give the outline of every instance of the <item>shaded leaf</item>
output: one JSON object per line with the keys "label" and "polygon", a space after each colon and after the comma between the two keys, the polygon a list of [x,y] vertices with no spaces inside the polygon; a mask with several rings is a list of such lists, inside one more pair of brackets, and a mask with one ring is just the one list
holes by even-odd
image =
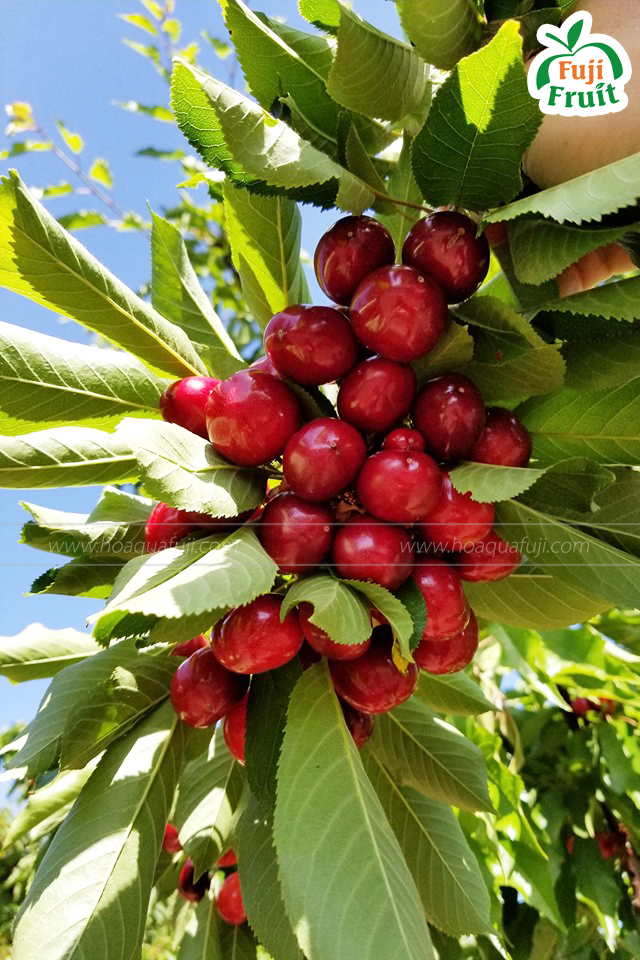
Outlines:
{"label": "shaded leaf", "polygon": [[63,669],[98,653],[100,649],[92,637],[71,628],[56,630],[50,629],[39,623],[33,623],[13,637],[0,637],[0,675],[7,677],[13,683],[51,677]]}
{"label": "shaded leaf", "polygon": [[435,0],[397,0],[398,11],[403,28],[423,59],[442,70],[451,70],[461,58],[468,55],[479,45],[482,35],[481,23],[476,6],[471,0],[455,0],[444,5]]}
{"label": "shaded leaf", "polygon": [[137,478],[138,468],[135,458],[130,448],[122,439],[96,429],[78,427],[60,427],[9,438],[0,438],[0,486],[10,488],[35,488],[69,486],[83,486],[116,482],[123,482]]}
{"label": "shaded leaf", "polygon": [[327,574],[316,574],[298,581],[291,586],[285,596],[281,611],[281,617],[285,617],[289,611],[302,602],[312,603],[314,609],[309,619],[314,624],[327,633],[334,642],[348,644],[358,644],[364,642],[371,634],[371,621],[369,608],[358,593],[345,583]]}

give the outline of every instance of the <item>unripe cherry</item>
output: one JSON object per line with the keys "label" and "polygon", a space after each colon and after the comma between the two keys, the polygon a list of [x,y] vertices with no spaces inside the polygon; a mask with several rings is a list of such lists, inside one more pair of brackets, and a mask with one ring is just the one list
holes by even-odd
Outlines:
{"label": "unripe cherry", "polygon": [[425,444],[424,439],[418,431],[410,428],[402,427],[393,430],[385,437],[381,445],[381,450],[396,450],[404,452],[425,452]]}
{"label": "unripe cherry", "polygon": [[218,633],[212,640],[213,651],[220,662],[229,670],[239,674],[261,673],[282,666],[296,656],[302,644],[303,636],[297,613],[292,609],[281,622],[280,613],[283,597],[275,594],[262,595],[244,606],[236,608],[225,615]]}
{"label": "unripe cherry", "polygon": [[215,378],[200,376],[192,376],[184,378],[173,383],[167,388],[160,398],[160,411],[165,421],[177,424],[203,438],[208,440],[205,412],[206,403],[212,390],[220,381]]}
{"label": "unripe cherry", "polygon": [[421,640],[445,641],[457,636],[467,625],[470,618],[470,609],[465,597],[460,579],[455,570],[445,561],[438,557],[432,557],[427,561],[422,561],[415,565],[412,576],[425,601],[427,609],[427,621]]}
{"label": "unripe cherry", "polygon": [[522,560],[522,554],[492,531],[467,550],[453,555],[452,560],[461,579],[470,582],[492,582],[504,579],[513,573]]}
{"label": "unripe cherry", "polygon": [[335,418],[318,418],[306,424],[291,437],[284,451],[283,470],[286,481],[293,492],[303,499],[313,501],[326,501],[346,489],[354,480],[366,456],[366,446],[360,433],[349,424]]}
{"label": "unripe cherry", "polygon": [[193,902],[199,902],[206,894],[210,886],[211,881],[208,873],[206,872],[196,879],[194,873],[194,868],[192,860],[188,857],[180,873],[178,883],[178,893],[186,900]]}
{"label": "unripe cherry", "polygon": [[238,926],[242,924],[246,921],[246,914],[243,903],[240,884],[239,873],[236,871],[226,877],[215,898],[215,904],[220,917],[227,923],[234,926]]}
{"label": "unripe cherry", "polygon": [[248,686],[248,679],[228,670],[217,660],[210,646],[197,651],[179,665],[171,681],[170,693],[173,706],[182,721],[191,727],[202,728],[213,726],[218,720],[222,719],[245,694]]}
{"label": "unripe cherry", "polygon": [[337,304],[348,305],[357,286],[370,273],[381,266],[394,263],[395,251],[391,236],[381,223],[368,216],[348,216],[339,220],[321,237],[315,252],[314,263],[317,280],[324,293]]}
{"label": "unripe cherry", "polygon": [[492,530],[495,514],[493,504],[474,501],[469,493],[461,493],[456,490],[447,471],[442,471],[442,491],[439,501],[425,520],[420,523],[418,528],[423,537],[437,549],[449,551],[459,551],[480,541]]}
{"label": "unripe cherry", "polygon": [[468,458],[481,435],[485,424],[485,407],[481,393],[472,381],[461,374],[448,373],[427,381],[418,392],[412,414],[413,423],[425,440],[427,451],[440,462],[450,462]]}
{"label": "unripe cherry", "polygon": [[336,308],[323,306],[291,305],[276,315],[268,322],[264,335],[265,349],[271,361],[281,375],[304,385],[312,386],[328,383],[343,378],[351,369],[358,359],[358,345],[349,323],[343,312]]}
{"label": "unripe cherry", "polygon": [[342,382],[338,395],[338,410],[340,417],[361,431],[377,433],[386,431],[408,414],[416,391],[416,377],[410,365],[400,364],[382,357],[372,357],[356,365]]}
{"label": "unripe cherry", "polygon": [[408,578],[413,567],[412,539],[402,526],[386,524],[369,514],[351,516],[339,529],[334,540],[332,558],[340,577],[376,583],[390,590],[395,590]]}
{"label": "unripe cherry", "polygon": [[178,831],[175,826],[170,823],[167,823],[165,829],[162,845],[162,849],[166,852],[174,854],[179,852],[183,849],[179,839]]}
{"label": "unripe cherry", "polygon": [[374,717],[370,714],[365,714],[360,711],[355,709],[345,702],[341,702],[341,707],[347,727],[351,735],[358,750],[360,750],[370,738],[373,732],[374,724]]}
{"label": "unripe cherry", "polygon": [[312,603],[302,602],[298,608],[300,622],[307,644],[319,656],[311,662],[316,662],[322,655],[330,659],[343,660],[353,660],[361,656],[369,647],[371,643],[371,638],[356,644],[347,644],[339,643],[331,639],[327,633],[309,620],[314,610]]}
{"label": "unripe cherry", "polygon": [[297,496],[291,490],[275,495],[265,506],[256,529],[260,541],[264,549],[275,562],[282,573],[297,574],[308,572],[323,562],[329,555],[335,530],[335,516],[328,504],[312,503]]}
{"label": "unripe cherry", "polygon": [[429,275],[440,284],[449,303],[458,303],[468,298],[475,292],[487,275],[490,259],[490,251],[488,241],[484,235],[477,236],[477,225],[468,217],[455,211],[438,211],[415,223],[403,244],[402,257],[403,262]]}
{"label": "unripe cherry", "polygon": [[369,649],[358,659],[351,661],[330,661],[330,671],[335,689],[339,696],[355,709],[366,714],[377,714],[387,712],[408,699],[415,689],[418,679],[418,668],[415,663],[410,663],[403,674],[394,662],[392,655],[392,640],[391,631],[385,627],[378,627],[374,632],[374,639]]}
{"label": "unripe cherry", "polygon": [[435,640],[423,639],[413,653],[414,658],[419,667],[429,673],[439,675],[444,675],[458,672],[469,665],[478,647],[478,623],[472,610],[469,621],[464,630],[447,640]]}
{"label": "unripe cherry", "polygon": [[427,454],[386,450],[375,454],[366,460],[357,480],[357,493],[365,509],[379,519],[392,523],[410,524],[426,518],[436,505],[440,497],[442,486],[440,471],[436,463]]}
{"label": "unripe cherry", "polygon": [[225,717],[223,723],[223,734],[226,745],[232,755],[237,761],[243,765],[245,764],[245,745],[247,714],[248,694],[240,700]]}
{"label": "unripe cherry", "polygon": [[487,408],[485,428],[467,458],[475,462],[514,467],[525,467],[529,461],[532,450],[532,437],[514,413],[500,407]]}

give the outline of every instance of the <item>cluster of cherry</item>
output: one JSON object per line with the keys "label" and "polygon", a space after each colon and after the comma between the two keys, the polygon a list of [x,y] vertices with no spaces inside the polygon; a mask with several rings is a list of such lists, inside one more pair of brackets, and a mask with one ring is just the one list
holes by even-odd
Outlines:
{"label": "cluster of cherry", "polygon": [[[224,878],[218,887],[215,897],[215,903],[219,916],[230,925],[241,925],[246,921],[246,917],[237,868],[237,858],[233,849],[229,849],[219,857],[214,866],[214,872],[224,871]],[[194,863],[188,857],[180,871],[178,882],[178,892],[187,901],[198,902],[206,895],[211,885],[212,875],[207,870],[199,876],[195,875]],[[180,853],[182,848],[177,830],[173,824],[167,822],[163,839],[162,849],[172,855]]]}

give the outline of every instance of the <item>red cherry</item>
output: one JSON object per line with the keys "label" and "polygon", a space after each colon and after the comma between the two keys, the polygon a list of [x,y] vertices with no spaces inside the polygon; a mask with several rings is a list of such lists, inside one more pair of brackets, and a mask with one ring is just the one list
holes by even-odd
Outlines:
{"label": "red cherry", "polygon": [[220,381],[215,378],[199,376],[190,376],[177,381],[170,385],[160,398],[160,409],[164,420],[179,425],[203,438],[208,439],[205,415],[205,406],[211,391]]}
{"label": "red cherry", "polygon": [[379,584],[389,590],[393,590],[400,586],[409,576],[413,567],[412,540],[404,528],[383,523],[374,516],[365,514],[352,516],[337,532],[333,547],[333,561],[340,576],[344,578],[367,581]]}
{"label": "red cherry", "polygon": [[452,211],[438,211],[419,221],[412,227],[403,245],[402,256],[403,262],[429,275],[440,284],[449,303],[458,303],[470,297],[478,288],[487,275],[490,259],[490,251],[487,239],[484,235],[477,236],[477,226],[468,216]]}
{"label": "red cherry", "polygon": [[525,467],[529,461],[532,450],[532,441],[529,432],[512,412],[500,407],[487,408],[484,430],[468,456],[469,460],[483,463],[515,467]]}
{"label": "red cherry", "polygon": [[303,635],[296,610],[290,611],[281,623],[280,610],[283,600],[282,596],[270,594],[258,597],[250,603],[232,610],[224,617],[219,634],[212,639],[212,645],[215,655],[223,666],[239,674],[261,673],[282,666],[298,654],[303,640]]}
{"label": "red cherry", "polygon": [[229,868],[237,865],[237,857],[234,850],[230,848],[218,858],[215,864],[216,868]]}
{"label": "red cherry", "polygon": [[242,370],[216,385],[209,398],[206,409],[207,427],[211,443],[218,452],[232,462],[244,466],[257,466],[268,462],[281,454],[287,442],[299,427],[302,420],[300,406],[295,395],[286,384],[263,372],[254,370]]}
{"label": "red cherry", "polygon": [[[311,603],[303,602],[298,608],[300,622],[307,644],[317,656],[310,662],[316,662],[323,656],[337,660],[351,660],[356,659],[368,649],[371,643],[371,638],[356,644],[344,644],[333,641],[326,632],[311,622],[310,617],[314,611]],[[312,663],[307,662],[304,669]]]}
{"label": "red cherry", "polygon": [[176,644],[171,651],[171,655],[175,656],[188,657],[193,653],[202,648],[209,646],[209,638],[203,635],[198,635],[198,636],[188,641]]}
{"label": "red cherry", "polygon": [[410,267],[398,265],[382,267],[366,277],[356,290],[351,304],[350,313],[351,324],[358,339],[369,349],[389,359],[405,363],[414,361],[428,353],[437,343],[445,329],[447,314],[445,298],[439,286],[432,280]]}
{"label": "red cherry", "polygon": [[575,843],[575,835],[569,835],[565,841],[565,845],[568,855],[572,855]]}
{"label": "red cherry", "polygon": [[471,547],[453,556],[457,572],[461,579],[470,582],[488,582],[502,580],[509,576],[518,566],[522,559],[522,554],[492,531],[486,536]]}
{"label": "red cherry", "polygon": [[424,437],[416,430],[408,428],[398,428],[393,430],[386,436],[381,445],[381,450],[397,450],[405,452],[413,451],[418,452],[424,452],[425,448]]}
{"label": "red cherry", "polygon": [[579,717],[585,718],[590,711],[598,711],[598,704],[584,697],[583,697],[573,699],[570,703],[571,708],[574,714]]}
{"label": "red cherry", "polygon": [[443,375],[430,380],[419,390],[413,410],[413,422],[426,441],[426,448],[438,461],[445,462],[468,459],[483,430],[485,423],[485,407],[481,393],[468,377],[453,373]]}
{"label": "red cherry", "polygon": [[210,878],[207,872],[203,873],[196,881],[194,874],[194,867],[191,859],[188,857],[180,873],[178,883],[178,893],[185,899],[192,902],[198,902],[203,899],[210,886]]}
{"label": "red cherry", "polygon": [[228,875],[225,879],[215,898],[216,907],[220,917],[230,925],[238,926],[242,924],[246,921],[246,914],[244,908],[241,891],[239,875],[237,871]]}
{"label": "red cherry", "polygon": [[366,460],[357,480],[357,493],[365,509],[379,519],[392,523],[409,524],[426,518],[436,505],[440,497],[442,486],[441,474],[436,464],[427,454],[386,450],[375,454]]}
{"label": "red cherry", "polygon": [[266,504],[256,530],[263,548],[276,563],[281,573],[298,574],[308,572],[326,559],[330,551],[334,533],[335,516],[329,506],[304,500],[289,491],[277,495]]}
{"label": "red cherry", "polygon": [[358,750],[360,750],[372,735],[374,724],[374,719],[372,715],[363,713],[355,709],[345,702],[341,702],[341,707],[347,727],[350,733]]}
{"label": "red cherry", "polygon": [[495,514],[493,505],[472,500],[470,493],[462,494],[454,488],[448,472],[442,470],[442,492],[438,502],[433,510],[419,526],[420,534],[439,550],[459,551],[483,539],[492,530]]}
{"label": "red cherry", "polygon": [[[216,524],[216,519],[206,514],[187,511],[172,507],[165,503],[159,503],[152,511],[145,525],[145,551],[154,552],[174,546],[185,537],[203,527]],[[224,522],[227,524],[232,523],[231,519]]]}
{"label": "red cherry", "polygon": [[275,315],[268,323],[264,335],[264,343],[268,356],[280,374],[301,384],[313,386],[327,383],[340,379],[351,370],[358,358],[358,346],[349,323],[343,312],[335,307],[294,305]]}
{"label": "red cherry", "polygon": [[305,639],[299,652],[299,658],[303,671],[305,671],[314,664],[320,661],[322,657]]}
{"label": "red cherry", "polygon": [[265,373],[278,379],[282,379],[280,374],[268,356],[265,355],[257,359],[250,364],[249,369],[259,371]]}
{"label": "red cherry", "polygon": [[467,667],[472,660],[478,646],[478,625],[473,611],[471,611],[469,622],[465,628],[458,634],[447,641],[422,639],[419,645],[413,652],[414,658],[419,667],[429,673],[438,675],[455,673]]}
{"label": "red cherry", "polygon": [[425,600],[427,608],[427,622],[421,640],[445,641],[461,633],[468,624],[470,617],[470,609],[466,600],[459,577],[454,569],[445,561],[438,557],[432,557],[427,561],[417,563],[412,574],[414,580]]}
{"label": "red cherry", "polygon": [[344,380],[338,394],[338,411],[341,418],[364,432],[383,432],[405,417],[410,410],[416,388],[416,378],[412,368],[381,357],[372,357],[356,365]]}
{"label": "red cherry", "polygon": [[331,418],[318,418],[306,424],[290,439],[285,449],[283,461],[283,470],[286,481],[294,493],[306,500],[317,501],[328,500],[342,491],[352,483],[366,457],[366,448],[363,438],[353,426],[340,420]]}
{"label": "red cherry", "polygon": [[337,221],[321,238],[316,248],[314,262],[316,277],[323,292],[336,303],[345,305],[349,303],[357,286],[366,276],[379,267],[395,261],[395,249],[390,235],[381,223],[372,218],[364,216],[349,216]]}
{"label": "red cherry", "polygon": [[236,760],[243,765],[245,764],[245,744],[247,712],[248,694],[235,705],[229,713],[225,716],[223,724],[223,734],[225,742],[229,751]]}
{"label": "red cherry", "polygon": [[378,627],[374,632],[374,636],[370,649],[357,659],[352,661],[330,661],[330,670],[335,689],[339,696],[355,709],[366,714],[377,714],[387,712],[408,699],[415,689],[418,679],[418,667],[413,663],[409,664],[404,675],[396,666],[392,657],[392,642],[391,631],[385,627]]}
{"label": "red cherry", "polygon": [[175,826],[167,822],[165,829],[162,845],[162,849],[167,852],[174,854],[179,852],[182,850],[182,846],[179,840],[178,831]]}
{"label": "red cherry", "polygon": [[599,698],[599,708],[603,716],[614,716],[618,711],[619,707],[619,703],[609,698]]}
{"label": "red cherry", "polygon": [[227,714],[238,701],[242,699],[247,689],[248,680],[226,669],[217,660],[210,646],[197,651],[179,665],[171,681],[171,698],[175,711],[183,722],[192,727],[203,728],[211,726]]}
{"label": "red cherry", "polygon": [[595,838],[598,844],[601,855],[603,859],[611,859],[623,853],[625,849],[625,845],[619,836],[613,832],[605,831],[596,832]]}

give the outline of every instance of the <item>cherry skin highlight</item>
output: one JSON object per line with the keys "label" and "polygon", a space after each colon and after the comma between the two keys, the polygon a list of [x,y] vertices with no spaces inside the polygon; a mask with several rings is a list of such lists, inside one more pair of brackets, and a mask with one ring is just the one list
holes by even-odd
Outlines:
{"label": "cherry skin highlight", "polygon": [[286,384],[263,372],[255,370],[242,370],[221,382],[213,389],[207,402],[206,415],[209,438],[216,451],[233,463],[244,466],[257,466],[267,463],[282,453],[287,442],[299,427],[302,419],[299,403],[295,395]]}
{"label": "cherry skin highlight", "polygon": [[459,551],[480,541],[491,531],[495,516],[494,504],[480,502],[472,500],[470,493],[460,493],[453,487],[448,471],[442,471],[442,492],[439,500],[434,509],[419,526],[419,530],[423,537],[439,550]]}
{"label": "cherry skin highlight", "polygon": [[197,651],[179,665],[172,679],[170,690],[172,703],[181,720],[189,726],[200,728],[210,727],[227,714],[246,692],[248,685],[248,679],[228,670],[217,660],[210,646]]}
{"label": "cherry skin highlight", "polygon": [[176,424],[208,440],[205,412],[206,403],[212,390],[220,381],[215,378],[200,376],[194,376],[181,379],[170,385],[160,398],[160,411],[165,421]]}
{"label": "cherry skin highlight", "polygon": [[280,610],[284,598],[274,594],[268,594],[257,598],[247,605],[234,609],[224,617],[219,634],[212,639],[213,650],[220,663],[229,670],[239,674],[261,673],[282,666],[298,654],[303,640],[303,635],[296,610],[290,611],[281,623]]}
{"label": "cherry skin highlight", "polygon": [[210,878],[207,872],[203,873],[200,877],[196,879],[194,873],[194,868],[192,860],[188,857],[180,873],[178,883],[178,893],[186,900],[193,902],[198,902],[203,899],[210,886]]}
{"label": "cherry skin highlight", "polygon": [[418,392],[414,406],[412,417],[414,425],[424,438],[427,451],[440,463],[468,459],[485,426],[485,405],[480,391],[468,378],[460,374],[453,373],[440,376],[428,381]]}
{"label": "cherry skin highlight", "polygon": [[492,582],[504,579],[512,574],[518,566],[522,559],[522,554],[492,531],[488,535],[471,547],[463,552],[454,554],[452,558],[458,574],[462,580],[470,582]]}
{"label": "cherry skin highlight", "polygon": [[276,563],[281,573],[298,574],[307,572],[325,561],[330,552],[335,529],[335,516],[329,506],[319,503],[312,503],[297,496],[291,490],[277,495],[267,503],[261,515],[256,531],[263,548]]}
{"label": "cherry skin highlight", "polygon": [[174,656],[189,657],[198,650],[203,648],[209,646],[209,638],[203,635],[198,635],[198,636],[188,641],[176,644],[171,651],[171,655]]}
{"label": "cherry skin highlight", "polygon": [[370,514],[352,516],[338,531],[335,538],[332,555],[334,564],[341,578],[375,582],[389,590],[395,590],[408,578],[413,567],[412,539],[402,526],[386,524]]}
{"label": "cherry skin highlight", "polygon": [[478,288],[487,275],[490,259],[489,243],[484,235],[478,237],[476,224],[467,216],[453,211],[438,211],[419,221],[412,227],[403,245],[402,256],[403,262],[430,276],[440,284],[449,303],[458,303],[470,297]]}
{"label": "cherry skin highlight", "polygon": [[385,432],[408,414],[416,391],[416,378],[412,368],[408,365],[400,364],[382,357],[373,357],[356,365],[342,382],[338,395],[338,411],[341,418],[365,433],[376,433]]}
{"label": "cherry skin highlight", "polygon": [[385,627],[378,627],[374,632],[374,638],[368,651],[359,658],[352,661],[330,661],[330,669],[334,687],[340,698],[348,703],[353,708],[365,714],[378,714],[387,712],[408,699],[415,689],[418,679],[418,668],[415,663],[409,664],[404,675],[396,666],[392,657],[392,640],[391,631]]}
{"label": "cherry skin highlight", "polygon": [[314,264],[316,276],[321,289],[330,299],[339,304],[348,305],[359,283],[376,268],[395,262],[395,251],[393,241],[387,230],[379,221],[367,216],[347,216],[336,222],[321,238],[315,251]]}
{"label": "cherry skin highlight", "polygon": [[182,846],[179,840],[178,832],[175,826],[170,823],[167,823],[165,829],[162,845],[162,849],[166,852],[174,854],[179,852],[182,850]]}
{"label": "cherry skin highlight", "polygon": [[410,267],[398,265],[382,267],[366,277],[355,291],[350,310],[350,320],[356,336],[364,346],[376,353],[391,360],[408,363],[418,359],[432,350],[444,332],[447,316],[446,302],[441,289],[433,280]]}
{"label": "cherry skin highlight", "polygon": [[413,652],[415,661],[421,669],[431,674],[442,675],[451,674],[462,670],[469,665],[478,647],[478,623],[472,610],[469,621],[465,628],[458,634],[446,641],[422,639],[419,645]]}
{"label": "cherry skin highlight", "polygon": [[386,450],[375,454],[366,460],[357,480],[357,493],[366,511],[379,519],[390,523],[409,524],[425,519],[435,507],[441,495],[442,479],[436,463],[427,454]]}
{"label": "cherry skin highlight", "polygon": [[237,857],[234,850],[230,848],[217,859],[214,867],[223,869],[232,867],[237,865]]}
{"label": "cherry skin highlight", "polygon": [[229,751],[236,760],[243,765],[245,764],[245,746],[247,711],[248,694],[242,700],[237,703],[225,717],[223,723],[223,734],[225,742]]}
{"label": "cherry skin highlight", "polygon": [[425,444],[424,439],[420,433],[416,430],[402,427],[391,431],[384,439],[381,445],[381,450],[396,450],[406,452],[414,451],[421,452],[425,452]]}
{"label": "cherry skin highlight", "polygon": [[372,715],[363,713],[355,709],[345,702],[341,702],[341,707],[347,727],[351,735],[358,750],[360,750],[370,738],[372,734],[374,726],[374,719]]}
{"label": "cherry skin highlight", "polygon": [[283,467],[284,477],[292,491],[303,499],[313,501],[326,501],[340,493],[353,482],[366,456],[366,446],[360,433],[348,423],[332,418],[318,418],[308,423],[292,436],[284,450]]}
{"label": "cherry skin highlight", "polygon": [[[300,622],[307,644],[318,656],[311,662],[317,662],[321,656],[337,660],[355,660],[367,651],[371,643],[371,638],[356,644],[344,644],[333,641],[326,632],[311,622],[310,618],[313,613],[313,604],[304,601],[298,608]],[[308,662],[305,667],[310,665]]]}
{"label": "cherry skin highlight", "polygon": [[512,412],[500,407],[487,408],[484,430],[469,454],[468,459],[477,462],[514,467],[525,467],[529,461],[532,450],[531,435]]}
{"label": "cherry skin highlight", "polygon": [[327,383],[343,378],[358,360],[358,345],[345,314],[335,307],[292,305],[274,316],[267,325],[264,335],[265,348],[270,360],[281,375],[304,385],[313,386]]}
{"label": "cherry skin highlight", "polygon": [[424,597],[427,608],[427,623],[420,641],[442,641],[449,640],[462,632],[469,622],[470,610],[463,591],[461,582],[455,570],[445,561],[438,557],[432,557],[427,561],[417,563],[412,574],[413,579]]}
{"label": "cherry skin highlight", "polygon": [[234,926],[238,926],[242,924],[246,921],[246,914],[244,908],[241,892],[239,874],[235,871],[227,876],[222,885],[215,898],[215,904],[220,917],[227,923]]}

